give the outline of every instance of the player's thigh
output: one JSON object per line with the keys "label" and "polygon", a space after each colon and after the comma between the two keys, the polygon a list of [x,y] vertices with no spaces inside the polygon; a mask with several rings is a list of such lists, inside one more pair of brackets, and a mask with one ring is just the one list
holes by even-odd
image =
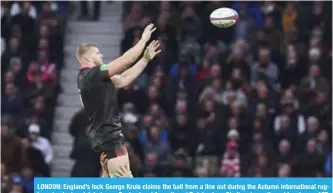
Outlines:
{"label": "player's thigh", "polygon": [[127,154],[112,158],[107,161],[107,165],[110,178],[111,177],[133,177],[130,168],[130,166],[128,154]]}

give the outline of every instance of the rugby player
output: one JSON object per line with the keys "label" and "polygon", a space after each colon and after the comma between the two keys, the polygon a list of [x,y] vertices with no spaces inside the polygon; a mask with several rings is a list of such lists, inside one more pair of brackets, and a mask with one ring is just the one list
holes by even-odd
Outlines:
{"label": "rugby player", "polygon": [[[81,101],[85,110],[89,115],[89,124],[88,133],[93,150],[101,154],[101,159],[105,161],[106,167],[103,167],[103,177],[133,177],[130,168],[127,150],[124,144],[125,140],[122,130],[118,106],[117,95],[117,90],[126,87],[136,79],[140,75],[147,65],[155,56],[161,52],[158,41],[152,41],[147,47],[146,44],[150,39],[152,34],[156,29],[153,24],[149,24],[144,30],[138,43],[118,58],[108,64],[103,64],[103,56],[96,45],[92,44],[83,44],[78,47],[76,51],[76,56],[81,66],[77,78],[77,84],[80,94]],[[143,51],[144,50],[143,56],[138,60]],[[129,66],[136,61],[135,65]]]}

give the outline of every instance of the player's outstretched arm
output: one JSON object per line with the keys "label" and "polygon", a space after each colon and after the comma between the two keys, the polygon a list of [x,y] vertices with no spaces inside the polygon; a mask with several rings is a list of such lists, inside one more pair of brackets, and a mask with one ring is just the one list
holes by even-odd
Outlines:
{"label": "player's outstretched arm", "polygon": [[158,41],[152,41],[146,49],[142,58],[134,65],[121,74],[119,75],[112,76],[111,79],[117,88],[122,88],[127,86],[135,80],[143,71],[147,65],[149,61],[151,61],[155,56],[161,52],[162,51],[158,49],[160,45]]}
{"label": "player's outstretched arm", "polygon": [[110,63],[109,73],[110,77],[121,72],[129,66],[138,59],[145,47],[147,42],[151,39],[151,35],[156,29],[153,24],[149,24],[144,30],[141,38],[138,43],[127,51],[121,56]]}

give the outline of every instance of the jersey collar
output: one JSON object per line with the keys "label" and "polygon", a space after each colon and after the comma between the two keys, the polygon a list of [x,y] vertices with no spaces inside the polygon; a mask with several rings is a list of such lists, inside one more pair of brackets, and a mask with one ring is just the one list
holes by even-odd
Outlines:
{"label": "jersey collar", "polygon": [[79,70],[82,71],[86,69],[90,69],[91,67],[86,66],[82,66],[82,68],[81,66]]}

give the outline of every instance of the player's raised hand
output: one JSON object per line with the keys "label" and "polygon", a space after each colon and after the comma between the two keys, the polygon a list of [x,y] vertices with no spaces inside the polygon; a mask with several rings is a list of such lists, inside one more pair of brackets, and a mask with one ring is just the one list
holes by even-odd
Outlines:
{"label": "player's raised hand", "polygon": [[150,40],[151,36],[151,35],[156,29],[157,28],[153,26],[155,25],[151,23],[150,25],[149,23],[148,27],[147,25],[142,34],[142,37],[141,38],[147,42]]}
{"label": "player's raised hand", "polygon": [[153,59],[156,55],[157,55],[162,51],[159,49],[160,43],[158,41],[154,40],[147,46],[147,47],[144,53],[144,58],[149,61]]}

